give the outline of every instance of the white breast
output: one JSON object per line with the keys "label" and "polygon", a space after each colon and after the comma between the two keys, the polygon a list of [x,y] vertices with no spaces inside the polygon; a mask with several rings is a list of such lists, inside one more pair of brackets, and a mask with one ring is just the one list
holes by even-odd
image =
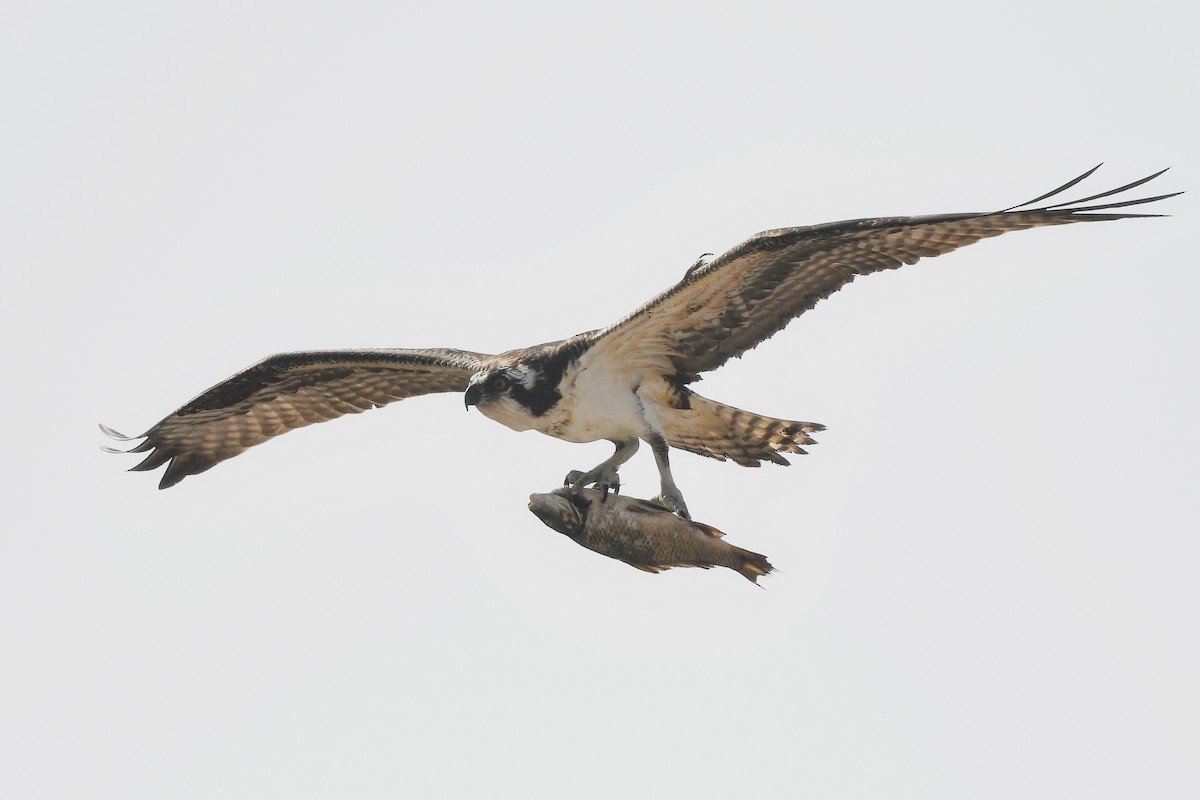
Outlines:
{"label": "white breast", "polygon": [[533,420],[533,428],[560,439],[580,443],[605,439],[620,440],[641,436],[647,430],[641,400],[636,396],[637,376],[615,369],[609,360],[589,358],[590,353],[585,353],[577,363],[568,368],[560,388],[563,398],[546,414]]}

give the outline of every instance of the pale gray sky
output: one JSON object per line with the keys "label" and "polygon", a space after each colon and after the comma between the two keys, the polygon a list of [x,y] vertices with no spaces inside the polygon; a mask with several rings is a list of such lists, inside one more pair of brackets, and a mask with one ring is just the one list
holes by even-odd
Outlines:
{"label": "pale gray sky", "polygon": [[[0,18],[2,316],[8,432],[2,467],[7,520],[0,542],[0,796],[17,798],[542,797],[1101,798],[1200,794],[1197,493],[1197,152],[1195,18],[1180,3],[980,5],[921,2],[829,10],[804,4],[611,4],[585,12],[555,4],[75,3],[13,4]],[[792,467],[750,470],[678,453],[674,471],[695,515],[780,567],[761,592],[726,570],[644,574],[577,547],[528,513],[525,499],[609,452],[507,430],[439,395],[292,433],[163,493],[126,458],[101,454],[97,421],[136,434],[212,383],[274,351],[347,346],[456,346],[495,352],[608,324],[676,280],[701,252],[721,251],[760,229],[874,215],[989,210],[1032,198],[1103,160],[1107,164],[1083,189],[1104,190],[1172,165],[1152,189],[1192,191],[1162,205],[1173,217],[1014,234],[850,286],[771,341],[703,381],[704,394],[769,415],[820,421],[830,428]],[[622,472],[629,493],[647,498],[658,489],[646,451]]]}

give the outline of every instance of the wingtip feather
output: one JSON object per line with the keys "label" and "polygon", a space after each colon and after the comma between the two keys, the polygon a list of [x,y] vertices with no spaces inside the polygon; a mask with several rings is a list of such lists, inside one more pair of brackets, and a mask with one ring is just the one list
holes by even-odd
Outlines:
{"label": "wingtip feather", "polygon": [[127,436],[102,423],[98,423],[98,426],[102,433],[113,440],[122,441],[132,441],[142,437],[133,437]]}
{"label": "wingtip feather", "polygon": [[1163,175],[1170,167],[1161,169],[1147,176],[1115,188],[1081,198],[1053,203],[1037,207],[1032,207],[1042,201],[1056,196],[1076,185],[1094,173],[1104,162],[1063,185],[1034,199],[1006,209],[999,213],[1050,212],[1073,215],[1073,219],[1111,220],[1125,218],[1163,216],[1163,214],[1091,214],[1083,213],[1147,204],[1177,196],[1183,192],[1170,193],[1144,198],[1091,205],[1085,205],[1091,201],[1116,195],[1143,185]]}
{"label": "wingtip feather", "polygon": [[1104,164],[1101,161],[1100,163],[1064,184],[1044,194],[1033,199],[1013,206],[1002,211],[1001,213],[1018,210],[1033,205],[1067,190],[1078,184],[1092,175]]}

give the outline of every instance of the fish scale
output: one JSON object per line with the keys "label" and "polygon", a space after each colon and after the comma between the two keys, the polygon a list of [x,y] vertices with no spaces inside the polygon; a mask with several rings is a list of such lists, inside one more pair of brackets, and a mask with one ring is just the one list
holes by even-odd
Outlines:
{"label": "fish scale", "polygon": [[756,584],[758,577],[774,571],[766,557],[722,541],[724,533],[711,526],[685,519],[654,503],[622,495],[605,495],[594,489],[572,490],[564,488],[550,493],[531,494],[529,508],[543,523],[584,547],[647,572],[655,573],[674,567],[728,567]]}

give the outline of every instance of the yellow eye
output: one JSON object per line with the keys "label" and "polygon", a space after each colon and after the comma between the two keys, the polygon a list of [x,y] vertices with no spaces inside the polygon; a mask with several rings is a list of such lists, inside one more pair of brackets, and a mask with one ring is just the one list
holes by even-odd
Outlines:
{"label": "yellow eye", "polygon": [[491,379],[491,386],[494,391],[503,391],[507,389],[509,385],[509,381],[504,375],[497,375]]}

